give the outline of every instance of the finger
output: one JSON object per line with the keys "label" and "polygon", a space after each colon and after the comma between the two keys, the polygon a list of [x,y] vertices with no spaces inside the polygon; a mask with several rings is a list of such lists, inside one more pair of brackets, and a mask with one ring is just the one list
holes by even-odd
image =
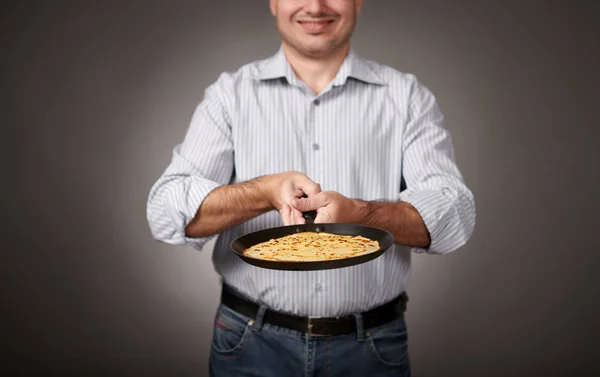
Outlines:
{"label": "finger", "polygon": [[314,195],[321,192],[321,188],[319,184],[316,183],[306,176],[307,175],[300,174],[294,177],[294,182],[297,188],[301,189],[304,193],[308,196]]}
{"label": "finger", "polygon": [[314,222],[317,223],[332,223],[334,222],[330,214],[325,210],[321,209],[322,210],[317,210],[317,215]]}
{"label": "finger", "polygon": [[306,222],[302,214],[303,213],[298,210],[293,208],[291,210],[291,216],[293,220],[294,224],[305,224]]}
{"label": "finger", "polygon": [[282,188],[282,192],[281,196],[282,202],[287,202],[285,203],[292,204],[293,199],[301,198],[306,195],[304,191],[298,186],[294,183],[289,182],[289,186],[285,186]]}
{"label": "finger", "polygon": [[291,208],[289,205],[285,204],[284,204],[280,212],[283,225],[293,225],[290,214],[291,214]]}
{"label": "finger", "polygon": [[296,209],[302,212],[316,210],[328,204],[328,200],[327,196],[323,193],[319,193],[314,195],[307,198],[294,199],[291,204]]}

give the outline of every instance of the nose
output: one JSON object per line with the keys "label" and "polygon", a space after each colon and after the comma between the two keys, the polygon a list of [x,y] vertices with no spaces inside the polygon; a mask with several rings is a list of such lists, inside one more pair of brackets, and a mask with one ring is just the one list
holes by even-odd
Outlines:
{"label": "nose", "polygon": [[326,9],[325,4],[326,0],[308,0],[306,5],[305,7],[305,11],[309,14],[314,15],[318,15],[324,12],[325,7]]}

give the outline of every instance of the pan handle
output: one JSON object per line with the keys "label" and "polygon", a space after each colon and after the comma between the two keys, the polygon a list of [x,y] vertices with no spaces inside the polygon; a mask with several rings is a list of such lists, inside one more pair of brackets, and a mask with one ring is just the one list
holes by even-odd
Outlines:
{"label": "pan handle", "polygon": [[[312,211],[303,212],[302,214],[307,224],[311,224],[314,223],[315,218],[316,220],[317,212],[314,210]],[[307,198],[307,195],[303,195],[302,198]]]}

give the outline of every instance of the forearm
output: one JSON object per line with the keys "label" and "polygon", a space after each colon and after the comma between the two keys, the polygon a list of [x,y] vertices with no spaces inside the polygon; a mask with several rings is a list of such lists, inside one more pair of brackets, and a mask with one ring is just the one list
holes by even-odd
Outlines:
{"label": "forearm", "polygon": [[359,204],[363,209],[363,225],[371,226],[386,230],[394,235],[396,243],[408,246],[425,248],[429,247],[431,240],[430,235],[420,214],[411,204],[404,202],[376,202],[372,201],[368,202],[363,201]]}
{"label": "forearm", "polygon": [[194,218],[185,228],[186,237],[193,238],[212,236],[238,225],[274,209],[270,193],[270,177],[259,177],[252,180],[240,183],[218,187],[209,193],[198,209]]}

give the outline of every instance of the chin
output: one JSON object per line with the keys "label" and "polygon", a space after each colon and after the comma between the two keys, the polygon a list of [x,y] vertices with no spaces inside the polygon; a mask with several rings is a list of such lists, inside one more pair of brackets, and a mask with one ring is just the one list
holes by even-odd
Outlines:
{"label": "chin", "polygon": [[326,56],[333,53],[337,52],[337,51],[344,46],[334,41],[327,41],[327,42],[307,44],[304,46],[304,50],[309,54],[316,57],[319,56]]}
{"label": "chin", "polygon": [[305,55],[315,59],[322,58],[332,55],[332,54],[338,50],[329,48],[324,48],[322,49],[309,49],[304,51]]}
{"label": "chin", "polygon": [[345,43],[342,43],[336,38],[321,36],[316,37],[312,36],[303,36],[299,38],[296,36],[292,36],[289,38],[284,38],[284,40],[288,45],[299,53],[306,56],[314,58],[319,58],[327,56],[339,50]]}

